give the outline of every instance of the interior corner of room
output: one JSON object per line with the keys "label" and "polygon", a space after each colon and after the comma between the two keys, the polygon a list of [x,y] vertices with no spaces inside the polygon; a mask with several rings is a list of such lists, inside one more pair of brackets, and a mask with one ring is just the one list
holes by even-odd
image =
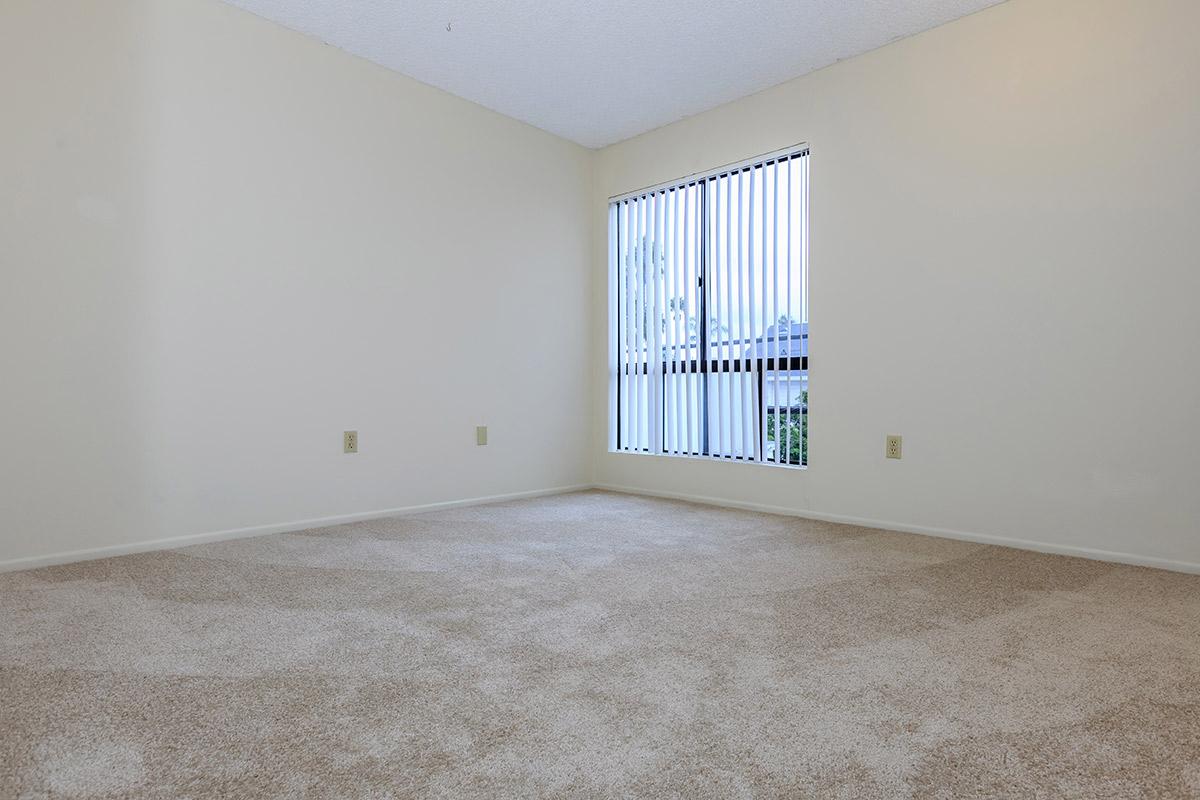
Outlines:
{"label": "interior corner of room", "polygon": [[[722,502],[1188,570],[1197,570],[1197,370],[1187,369],[1197,328],[1191,309],[1196,113],[1179,5],[1011,1],[599,150],[556,137],[211,0],[176,4],[9,4],[5,28],[4,303],[6,532],[0,562],[19,566],[199,537],[271,530],[437,504],[592,485]],[[799,144],[810,148],[812,233],[806,268],[812,312],[811,464],[790,475],[698,460],[637,459],[609,450],[608,200]],[[898,432],[908,439],[901,461],[882,458],[885,435]],[[338,439],[346,428],[361,430],[362,452],[344,459]],[[490,422],[491,443],[477,447],[471,431]]]}

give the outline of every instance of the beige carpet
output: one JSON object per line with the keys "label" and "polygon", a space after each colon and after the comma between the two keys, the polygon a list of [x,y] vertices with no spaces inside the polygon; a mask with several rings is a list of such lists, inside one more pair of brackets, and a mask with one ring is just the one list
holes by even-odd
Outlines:
{"label": "beige carpet", "polygon": [[1051,798],[1200,797],[1200,577],[666,501],[594,492],[400,518],[0,575],[0,797],[318,798],[537,797]]}

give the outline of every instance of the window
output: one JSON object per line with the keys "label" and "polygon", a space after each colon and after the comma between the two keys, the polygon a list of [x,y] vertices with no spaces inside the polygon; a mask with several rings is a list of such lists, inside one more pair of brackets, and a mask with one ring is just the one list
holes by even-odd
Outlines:
{"label": "window", "polygon": [[803,146],[667,186],[612,199],[609,209],[610,313],[610,449],[625,452],[699,456],[793,466],[807,465],[808,331],[808,151]]}

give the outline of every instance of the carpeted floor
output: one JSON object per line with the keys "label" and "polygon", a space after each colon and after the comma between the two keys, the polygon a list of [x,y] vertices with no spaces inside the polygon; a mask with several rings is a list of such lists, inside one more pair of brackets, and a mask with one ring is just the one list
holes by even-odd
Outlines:
{"label": "carpeted floor", "polygon": [[341,526],[0,575],[0,798],[260,798],[588,797],[1035,798],[1200,797],[1200,577],[852,527],[598,492],[592,492]]}

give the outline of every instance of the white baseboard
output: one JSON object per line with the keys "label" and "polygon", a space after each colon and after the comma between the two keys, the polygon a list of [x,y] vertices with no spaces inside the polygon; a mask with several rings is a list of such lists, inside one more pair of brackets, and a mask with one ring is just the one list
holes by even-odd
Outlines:
{"label": "white baseboard", "polygon": [[1200,574],[1200,563],[1174,560],[1128,553],[985,534],[789,508],[685,493],[663,492],[628,486],[609,484],[581,484],[340,515],[188,535],[0,561],[0,573],[143,552],[177,548],[204,543],[296,531],[380,518],[596,489],[629,494],[687,501],[708,505],[805,518],[1048,553],[1155,568],[1190,574]]}
{"label": "white baseboard", "polygon": [[1110,562],[1149,567],[1190,574],[1200,574],[1200,563],[1146,556],[1136,554],[993,535],[914,525],[897,522],[810,511],[803,511],[790,508],[682,493],[662,492],[633,487],[608,484],[596,484],[593,488],[622,493],[687,501],[707,505],[732,508],[846,524],[1013,548]]}
{"label": "white baseboard", "polygon": [[187,535],[102,547],[85,549],[0,561],[0,572],[8,572],[150,551],[178,548],[197,544],[303,530],[366,520],[408,515],[424,512],[560,494],[591,489],[590,485],[584,484],[479,497],[309,519]]}

